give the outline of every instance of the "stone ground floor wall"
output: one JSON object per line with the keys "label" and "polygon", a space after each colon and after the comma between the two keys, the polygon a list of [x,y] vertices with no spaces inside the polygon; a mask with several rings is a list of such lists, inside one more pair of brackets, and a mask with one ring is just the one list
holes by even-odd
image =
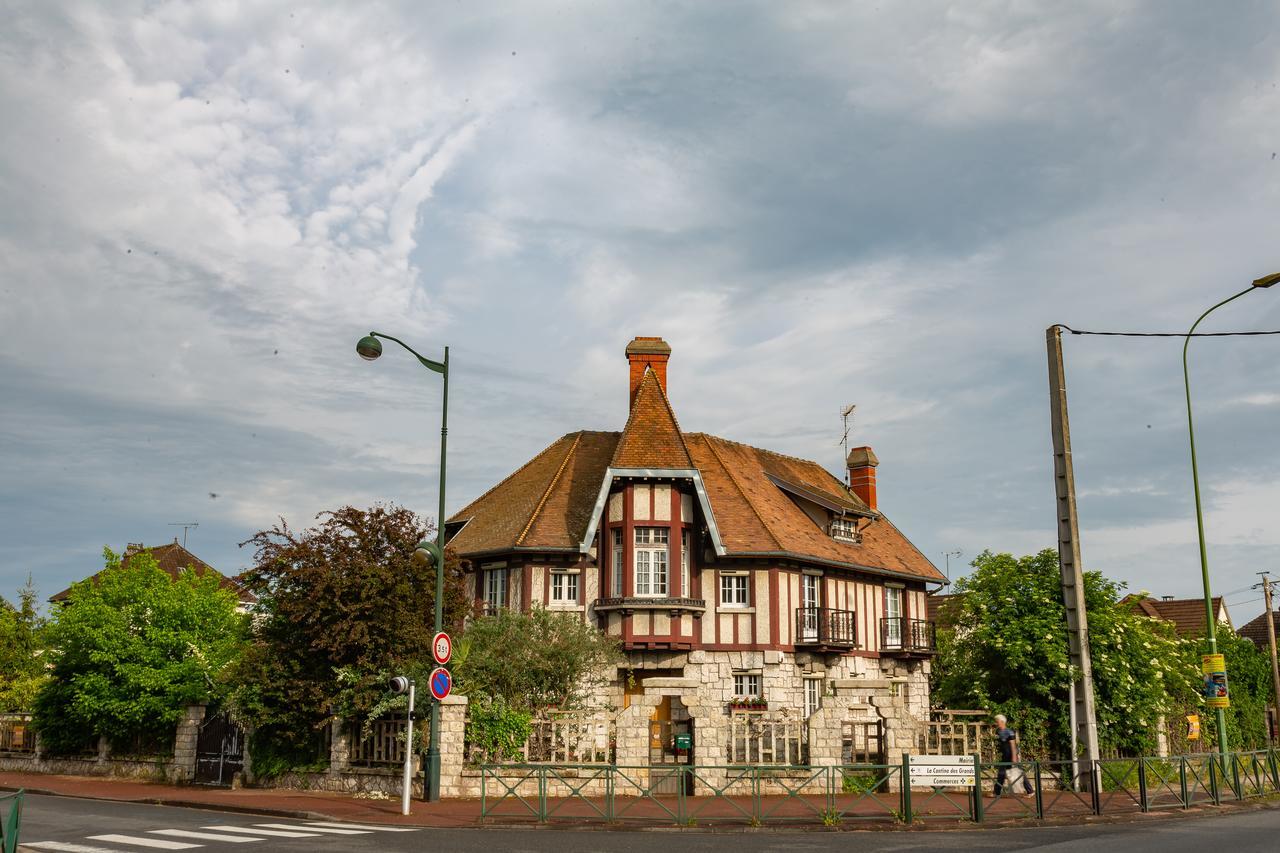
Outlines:
{"label": "stone ground floor wall", "polygon": [[[737,794],[728,746],[736,673],[758,675],[769,715],[803,719],[805,681],[813,677],[822,680],[820,706],[807,720],[808,764],[813,767],[842,765],[846,721],[881,722],[884,734],[884,764],[900,765],[903,754],[921,750],[929,714],[928,661],[769,651],[694,651],[686,653],[633,653],[609,685],[607,702],[616,708],[616,766],[623,769],[613,788],[618,795],[641,792],[649,785],[650,770],[649,720],[668,696],[672,720],[692,722],[693,738],[692,763],[698,766],[694,784],[695,794],[716,790]],[[547,784],[548,793],[602,795],[605,781],[594,777],[589,767],[572,770],[557,770]],[[794,771],[773,771],[759,779],[762,793],[783,793],[824,789],[826,776]],[[492,796],[510,789],[524,796],[537,794],[538,782],[517,770],[485,779],[485,792]],[[457,789],[462,796],[481,796],[481,773],[470,768],[459,775]]]}

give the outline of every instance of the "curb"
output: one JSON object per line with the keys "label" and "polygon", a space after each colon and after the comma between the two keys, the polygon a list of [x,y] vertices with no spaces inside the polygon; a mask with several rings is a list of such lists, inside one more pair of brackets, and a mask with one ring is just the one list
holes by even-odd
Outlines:
{"label": "curb", "polygon": [[[1142,823],[1158,823],[1224,816],[1247,811],[1280,810],[1280,796],[1266,799],[1203,805],[1190,809],[1164,809],[1146,812],[1045,818],[1023,817],[977,824],[967,820],[933,825],[923,819],[909,826],[893,823],[873,822],[837,827],[815,825],[751,826],[655,826],[628,825],[484,821],[479,817],[473,822],[444,826],[432,823],[400,823],[395,825],[408,827],[486,830],[509,830],[627,832],[674,832],[702,834],[879,832],[923,833],[971,832]],[[141,804],[290,819],[364,823],[382,823],[375,819],[355,819],[314,811],[249,806],[238,804],[221,804],[162,797],[125,798],[69,793],[46,789],[0,785],[0,791],[22,791],[38,795],[105,802]],[[18,849],[33,853],[39,852],[19,845]]]}

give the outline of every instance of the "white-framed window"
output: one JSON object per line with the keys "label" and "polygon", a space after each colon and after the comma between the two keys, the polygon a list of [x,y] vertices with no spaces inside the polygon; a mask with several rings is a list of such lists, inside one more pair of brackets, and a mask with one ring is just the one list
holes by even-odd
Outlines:
{"label": "white-framed window", "polygon": [[691,559],[689,550],[690,544],[690,538],[688,529],[681,530],[681,589],[680,594],[685,597],[690,597],[691,593],[690,567],[691,563]]}
{"label": "white-framed window", "polygon": [[895,587],[885,587],[885,643],[888,648],[898,648],[902,646],[903,636],[903,589]]}
{"label": "white-framed window", "polygon": [[822,677],[808,677],[803,679],[804,691],[804,717],[807,719],[821,707],[823,681]]}
{"label": "white-framed window", "polygon": [[747,607],[749,603],[749,577],[745,574],[730,574],[720,573],[720,606],[725,607]]}
{"label": "white-framed window", "polygon": [[575,571],[553,569],[551,576],[551,603],[556,604],[577,604],[579,596],[579,573]]}
{"label": "white-framed window", "polygon": [[612,596],[619,597],[623,596],[623,579],[624,557],[623,532],[621,527],[612,528],[612,557],[611,561],[612,583]]}
{"label": "white-framed window", "polygon": [[635,592],[636,596],[666,596],[668,592],[669,538],[669,527],[635,527],[634,568]]}
{"label": "white-framed window", "polygon": [[830,527],[830,535],[836,540],[855,543],[861,543],[861,535],[857,528],[855,519],[837,517],[832,519]]}
{"label": "white-framed window", "polygon": [[736,672],[733,674],[734,688],[734,697],[740,699],[762,699],[761,678],[760,673]]}
{"label": "white-framed window", "polygon": [[487,610],[491,612],[507,607],[507,588],[508,568],[497,568],[484,570],[484,597]]}

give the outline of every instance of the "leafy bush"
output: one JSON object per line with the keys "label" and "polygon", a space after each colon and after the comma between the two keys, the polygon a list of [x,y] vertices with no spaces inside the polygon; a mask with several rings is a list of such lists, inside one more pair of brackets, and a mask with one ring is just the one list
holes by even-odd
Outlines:
{"label": "leafy bush", "polygon": [[466,732],[466,740],[472,752],[480,761],[497,762],[515,760],[521,758],[521,750],[532,731],[532,714],[530,710],[513,707],[500,697],[481,696],[469,705]]}

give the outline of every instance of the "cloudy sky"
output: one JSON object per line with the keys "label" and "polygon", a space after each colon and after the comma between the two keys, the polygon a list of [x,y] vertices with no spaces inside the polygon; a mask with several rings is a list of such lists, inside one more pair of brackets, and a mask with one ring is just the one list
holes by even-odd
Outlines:
{"label": "cloudy sky", "polygon": [[[9,597],[30,572],[46,596],[100,567],[101,546],[170,541],[190,521],[189,548],[230,575],[253,559],[238,543],[281,516],[302,527],[323,509],[390,499],[435,515],[440,384],[400,351],[370,365],[355,357],[354,342],[371,328],[400,336],[437,358],[446,343],[453,359],[448,507],[456,510],[565,431],[621,428],[626,416],[625,342],[642,333],[671,342],[670,393],[682,426],[822,461],[840,471],[840,408],[857,403],[852,441],[877,450],[882,507],[934,561],[959,548],[952,572],[985,548],[1027,553],[1055,544],[1044,334],[1051,323],[1106,330],[1185,330],[1200,312],[1280,264],[1280,11],[1273,2],[651,3],[5,2],[0,64],[0,589]],[[1157,594],[1196,595],[1199,586],[1178,339],[1066,338],[1085,564]],[[1212,571],[1238,625],[1261,611],[1253,572],[1280,569],[1280,336],[1195,340],[1193,367]],[[1206,330],[1280,329],[1280,288],[1252,293],[1211,317]]]}

